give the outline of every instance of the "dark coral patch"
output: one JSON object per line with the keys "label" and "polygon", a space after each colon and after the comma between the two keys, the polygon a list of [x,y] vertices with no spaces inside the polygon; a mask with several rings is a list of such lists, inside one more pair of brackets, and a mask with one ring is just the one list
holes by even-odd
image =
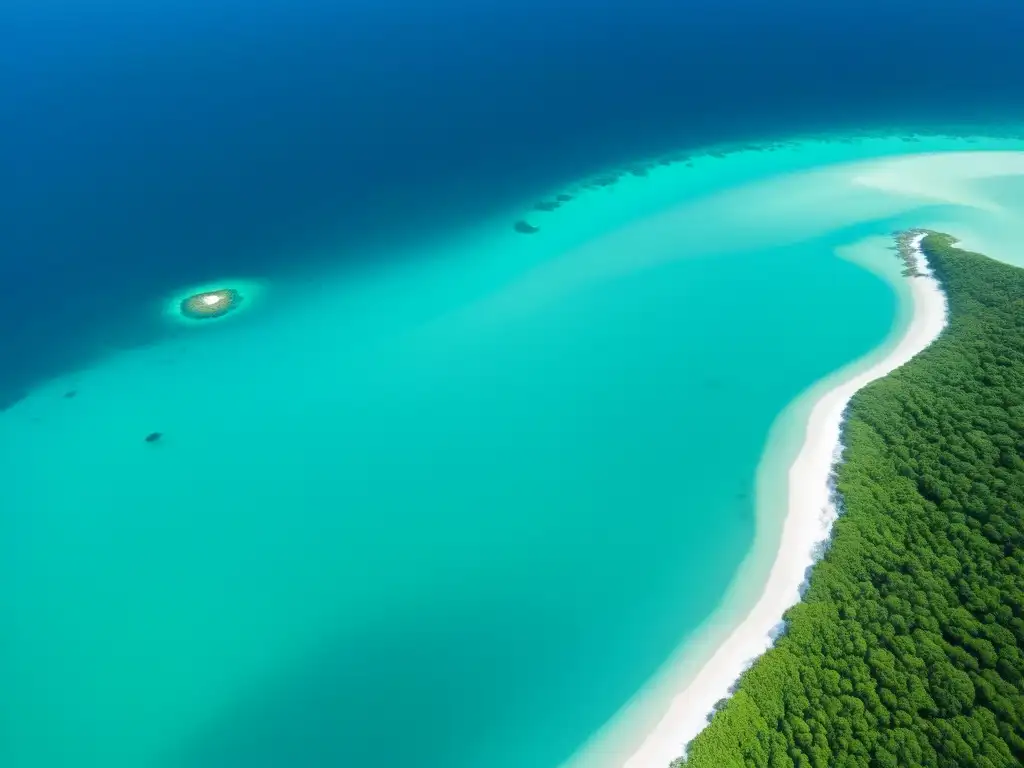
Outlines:
{"label": "dark coral patch", "polygon": [[561,203],[569,202],[569,201],[573,200],[573,196],[571,194],[564,193],[556,195],[556,200]]}
{"label": "dark coral patch", "polygon": [[559,202],[549,201],[542,201],[535,203],[533,207],[535,210],[548,212],[557,210],[560,206]]}
{"label": "dark coral patch", "polygon": [[159,441],[162,437],[162,433],[158,432],[152,432],[144,438],[144,442],[151,443]]}
{"label": "dark coral patch", "polygon": [[539,231],[539,227],[534,226],[523,220],[519,220],[514,225],[514,230],[519,233],[526,234],[532,234]]}

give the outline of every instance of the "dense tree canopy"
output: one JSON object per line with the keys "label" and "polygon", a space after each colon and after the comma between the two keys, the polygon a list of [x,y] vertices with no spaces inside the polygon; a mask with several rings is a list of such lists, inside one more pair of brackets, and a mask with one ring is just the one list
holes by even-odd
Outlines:
{"label": "dense tree canopy", "polygon": [[950,300],[950,323],[938,340],[911,362],[860,391],[851,402],[844,427],[845,454],[837,476],[844,512],[835,525],[830,549],[813,571],[804,601],[787,612],[787,633],[742,677],[737,690],[675,765],[691,768],[1003,768],[1024,763],[1024,271],[954,247],[948,235],[928,234],[923,247]]}

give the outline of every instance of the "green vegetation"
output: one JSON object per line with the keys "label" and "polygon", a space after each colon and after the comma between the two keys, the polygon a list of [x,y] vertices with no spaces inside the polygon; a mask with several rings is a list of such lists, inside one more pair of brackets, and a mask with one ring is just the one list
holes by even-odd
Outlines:
{"label": "green vegetation", "polygon": [[835,525],[830,549],[814,570],[804,600],[787,613],[787,633],[742,678],[735,693],[674,765],[692,768],[790,767],[807,768],[1000,768],[1024,764],[1024,271],[954,247],[949,236],[931,233],[922,245],[950,300],[950,324],[934,344],[908,364],[859,392],[851,403],[844,429],[845,455],[836,480],[845,511]]}

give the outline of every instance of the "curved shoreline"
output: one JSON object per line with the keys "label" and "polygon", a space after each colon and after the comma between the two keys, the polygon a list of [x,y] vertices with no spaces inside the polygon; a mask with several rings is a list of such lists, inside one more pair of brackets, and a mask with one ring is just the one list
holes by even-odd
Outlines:
{"label": "curved shoreline", "polygon": [[822,553],[837,515],[834,494],[834,468],[842,456],[841,431],[847,405],[855,392],[903,365],[933,342],[947,325],[946,298],[919,247],[925,233],[916,233],[909,246],[916,263],[920,276],[909,277],[913,314],[905,332],[888,355],[830,389],[814,402],[804,429],[804,440],[787,474],[787,510],[777,550],[764,588],[752,609],[718,646],[707,660],[672,697],[668,709],[624,763],[625,768],[664,768],[685,752],[686,745],[705,728],[718,702],[729,695],[745,670],[772,645],[778,635],[784,613],[799,601],[809,570]]}
{"label": "curved shoreline", "polygon": [[[684,655],[693,657],[688,667],[683,668],[683,674],[679,674],[677,670],[668,670],[669,674],[664,676],[666,684],[658,692],[657,701],[652,701],[653,706],[643,707],[644,713],[643,722],[638,719],[626,724],[626,728],[621,731],[615,725],[617,754],[608,756],[604,762],[611,768],[620,768],[652,733],[654,728],[669,710],[674,697],[680,692],[688,690],[689,684],[696,676],[705,662],[712,659],[719,647],[736,629],[742,626],[747,616],[762,597],[769,573],[776,558],[780,556],[780,545],[782,541],[782,533],[789,509],[785,506],[786,478],[789,468],[806,436],[807,425],[813,407],[818,400],[830,390],[838,385],[845,379],[852,379],[859,371],[870,368],[876,362],[888,357],[906,333],[915,314],[915,307],[910,297],[910,287],[915,281],[898,278],[899,267],[894,255],[881,253],[882,260],[888,259],[893,266],[887,282],[893,285],[898,285],[899,302],[898,315],[899,322],[889,327],[884,340],[869,352],[867,348],[871,346],[871,342],[866,342],[862,348],[866,353],[850,365],[845,365],[831,375],[827,375],[798,396],[799,404],[785,415],[785,429],[778,430],[786,435],[784,450],[777,451],[770,461],[764,462],[764,453],[765,449],[763,439],[760,446],[752,446],[749,454],[750,470],[757,466],[758,482],[762,473],[770,474],[775,487],[770,494],[765,496],[769,503],[757,511],[757,527],[759,532],[754,540],[753,545],[746,553],[739,551],[740,569],[730,576],[727,568],[723,576],[723,585],[734,582],[725,595],[729,600],[729,604],[722,602],[704,617],[698,617],[697,635],[707,635],[710,639],[700,644],[692,642],[689,636],[694,633],[680,632],[668,636],[666,644],[670,647],[666,654],[674,656],[676,652],[681,650]],[[452,259],[460,259],[460,269],[471,268],[479,271],[472,275],[485,274],[489,278],[493,278],[493,285],[502,288],[520,275],[520,271],[528,276],[535,262],[542,269],[552,255],[559,258],[563,253],[572,259],[572,269],[568,270],[568,277],[602,278],[606,275],[616,277],[624,272],[623,262],[627,269],[648,264],[656,265],[672,254],[666,254],[662,251],[649,252],[644,244],[649,243],[658,238],[662,238],[667,241],[674,233],[681,243],[686,243],[683,232],[690,236],[693,231],[691,224],[703,219],[709,222],[708,231],[713,229],[714,220],[710,217],[703,216],[707,209],[703,200],[694,193],[691,198],[697,202],[691,205],[690,198],[681,199],[680,207],[683,215],[679,217],[680,221],[662,221],[662,218],[655,219],[655,215],[668,219],[676,215],[674,208],[662,211],[660,201],[656,207],[653,201],[649,206],[647,198],[642,198],[638,192],[635,198],[627,199],[625,203],[631,203],[636,210],[646,215],[648,206],[653,210],[650,217],[651,223],[663,222],[650,230],[645,230],[648,224],[639,220],[635,229],[623,234],[623,245],[630,240],[634,240],[633,234],[646,234],[647,239],[632,243],[632,250],[627,253],[627,258],[618,263],[613,258],[606,261],[601,260],[601,244],[595,247],[587,246],[588,250],[582,254],[576,251],[570,252],[570,247],[561,242],[551,242],[557,239],[552,235],[564,235],[567,242],[575,249],[575,240],[582,240],[592,230],[585,230],[579,221],[566,222],[566,226],[558,232],[551,232],[539,239],[530,243],[531,252],[526,254],[515,251],[505,251],[496,246],[490,254],[485,247],[490,242],[480,235],[479,240],[471,240],[467,235],[466,242],[479,247],[479,256],[488,255],[487,259],[473,259],[478,255],[475,251],[467,253],[460,250],[453,253]],[[818,188],[824,190],[838,187],[835,180],[844,176],[846,167],[833,171],[824,168],[820,174],[816,171],[792,183],[786,180],[776,187],[772,177],[766,177],[763,184],[759,168],[749,168],[745,159],[738,169],[743,171],[745,188],[741,193],[734,196],[730,190],[722,194],[722,198],[717,198],[711,202],[717,206],[716,211],[726,210],[726,206],[721,202],[727,193],[730,198],[724,201],[736,212],[735,217],[743,222],[751,222],[756,225],[769,219],[774,223],[782,221],[781,234],[769,233],[771,236],[781,238],[791,236],[791,232],[797,231],[784,216],[797,216],[801,222],[801,227],[798,233],[798,237],[820,237],[822,242],[822,258],[832,258],[824,252],[827,248],[839,251],[842,248],[836,248],[837,242],[848,243],[846,235],[824,236],[820,233],[824,231],[832,233],[833,219],[818,220],[817,209],[811,210],[803,204],[807,197],[817,194]],[[404,265],[401,272],[397,268],[390,272],[380,269],[384,274],[379,280],[389,280],[386,294],[378,293],[376,288],[364,292],[360,287],[363,283],[359,283],[354,287],[346,287],[346,292],[340,295],[346,299],[342,302],[338,301],[339,294],[334,292],[333,286],[325,287],[323,291],[317,290],[315,292],[318,298],[317,307],[305,304],[301,305],[303,318],[313,318],[319,310],[320,301],[332,301],[346,307],[346,313],[337,315],[345,322],[346,332],[358,340],[359,344],[367,343],[365,336],[355,333],[357,327],[362,332],[362,325],[368,327],[377,322],[376,316],[367,309],[380,305],[378,300],[382,295],[393,296],[400,296],[400,291],[407,285],[411,286],[410,293],[416,292],[417,301],[408,312],[422,312],[424,316],[428,316],[428,310],[433,310],[435,306],[448,307],[449,294],[438,290],[423,290],[424,286],[433,287],[434,283],[405,283]],[[287,349],[291,355],[300,354],[294,360],[300,360],[303,347],[296,342],[304,340],[298,335],[306,330],[304,324],[299,322],[292,310],[301,308],[299,302],[291,300],[288,307],[287,316],[296,318],[295,322],[286,326],[268,325],[262,319],[256,324],[262,327],[249,329],[250,323],[248,318],[254,316],[247,313],[242,323],[243,333],[247,344],[251,341],[255,343],[263,330],[268,328],[282,335],[275,337],[275,343],[282,349]],[[664,733],[665,759],[653,759],[649,764],[650,768],[665,768],[671,758],[680,754],[683,750],[684,739],[682,730],[676,731],[677,726],[676,722],[668,722]],[[180,695],[182,711],[188,710],[188,716],[197,722],[216,719],[216,713],[211,714],[201,706],[195,706],[203,700],[198,697],[193,698],[191,691],[186,691]],[[248,672],[242,663],[237,665],[224,667],[228,672],[222,672],[226,685],[227,695],[233,695],[227,688],[248,683],[247,676]],[[801,192],[806,184],[808,193],[802,198],[798,195],[786,196],[775,196],[775,200],[785,200],[786,206],[773,206],[765,204],[761,206],[752,205],[763,199],[767,203],[771,199],[759,193],[767,191]],[[594,230],[600,230],[599,237],[605,237],[605,229],[616,232],[624,227],[619,220],[605,220],[600,217],[601,209],[597,209],[596,214],[584,212],[596,219],[600,226],[594,226]],[[200,360],[211,352],[226,348],[218,345],[213,347],[207,346],[204,338],[201,344],[188,351],[188,359],[196,358]],[[863,215],[856,205],[847,205],[842,201],[842,221],[847,221],[847,214],[850,221],[860,221],[859,217]],[[419,277],[429,279],[433,274],[431,264],[417,263],[408,267],[409,271],[417,271]],[[929,219],[917,219],[914,223],[926,224],[936,229],[960,232],[956,224],[946,228]],[[639,691],[637,698],[647,699],[647,683],[653,679],[653,675],[632,688],[629,692]],[[592,659],[598,661],[584,674],[596,676],[604,674],[600,656],[592,655]],[[622,696],[616,700],[607,702],[600,702],[603,708],[607,705],[607,709],[602,709],[601,714],[608,710],[615,711],[627,696]],[[905,217],[911,214],[906,214],[898,219],[900,223],[885,222],[885,230],[901,226],[909,226],[912,222]],[[674,607],[670,604],[673,598],[681,599],[671,592],[667,597],[667,605],[659,607],[659,614],[662,609],[670,612],[679,610],[679,601]],[[196,376],[208,377],[209,369],[203,365],[197,366],[185,366],[194,371],[203,371]],[[153,720],[152,725],[164,728],[172,720],[162,717]],[[27,421],[30,414],[23,408],[19,408],[15,414],[22,422]],[[697,723],[697,730],[704,730],[703,714],[694,704],[695,714],[701,716]],[[715,232],[714,250],[707,249],[716,255],[720,250],[728,250],[720,247],[720,240]],[[595,265],[600,268],[590,272],[582,270],[573,274],[577,265],[583,267]],[[671,183],[665,183],[663,192],[665,200],[672,196]],[[239,335],[233,330],[228,335],[231,343],[238,347]],[[574,284],[572,280],[567,280],[559,286],[559,291],[572,289]],[[900,211],[915,204],[913,200],[908,203],[901,199],[898,202]],[[764,639],[764,646],[751,656],[756,656],[763,652],[771,643],[767,636]],[[177,689],[173,687],[175,683],[171,681],[168,685],[168,693],[177,696]],[[276,642],[275,637],[268,632],[267,636],[261,638],[262,642]],[[869,226],[861,226],[858,231],[877,231],[873,223]],[[284,314],[280,311],[278,302],[273,301],[275,317]],[[158,742],[168,737],[157,734],[153,736],[153,743],[158,746]],[[248,350],[243,354],[255,361],[261,359],[260,355],[251,354]],[[477,283],[472,283],[473,290],[466,289],[466,295],[475,295]],[[62,391],[58,388],[53,398],[58,404],[64,401],[58,399]],[[563,293],[554,293],[550,297],[546,294],[540,298],[560,298]],[[265,317],[262,304],[256,315],[259,319]],[[394,319],[394,327],[405,321],[403,316]],[[607,200],[608,209],[614,210],[615,200]],[[672,245],[671,249],[675,250],[677,255],[686,249]],[[274,654],[274,660],[286,658],[287,653],[283,652],[279,656]],[[766,426],[771,419],[771,414],[766,414],[763,426]],[[436,366],[437,370],[447,376],[444,366]],[[209,397],[208,390],[204,385],[201,389],[205,397]],[[579,231],[571,233],[569,224],[578,227]],[[277,289],[277,293],[284,294],[288,286]],[[810,384],[815,377],[809,376],[803,381]],[[749,568],[742,564],[749,558],[752,562]],[[710,625],[707,632],[700,625],[706,622]],[[706,235],[702,229],[697,232],[702,239]],[[117,707],[111,706],[110,712],[116,715]],[[481,227],[482,234],[489,236],[489,231]],[[584,768],[591,768],[595,763],[587,762]],[[223,333],[215,330],[214,336],[222,337]],[[296,412],[289,405],[287,413],[292,414]],[[776,450],[775,446],[769,443],[768,451]],[[848,322],[856,322],[856,317],[851,315]],[[618,249],[607,249],[612,256]],[[885,331],[884,327],[878,327],[879,335]],[[586,684],[576,690],[587,691]],[[648,763],[637,762],[636,765],[645,767]],[[922,215],[917,210],[912,213],[916,217]],[[111,369],[104,365],[103,371],[108,373]],[[264,606],[262,615],[267,615],[268,609]],[[756,246],[758,241],[752,241],[751,250]],[[729,232],[722,232],[722,239],[728,236]],[[652,666],[662,659],[657,658],[652,661]],[[819,376],[825,373],[825,369],[821,367]],[[690,540],[699,543],[699,536]],[[832,210],[839,210],[839,205],[834,205]],[[248,330],[261,331],[254,335]],[[975,155],[971,162],[975,162],[979,156]],[[290,646],[284,650],[292,654]],[[315,622],[315,616],[310,622],[311,627]],[[33,408],[40,404],[32,401]],[[739,247],[734,243],[730,243],[730,247]],[[884,235],[879,224],[878,232]],[[599,257],[596,262],[591,260],[595,256]],[[725,280],[724,285],[729,287],[729,281]],[[507,235],[508,240],[512,240],[513,235]],[[442,275],[452,274],[450,272],[438,273]],[[685,591],[680,598],[685,601]],[[743,666],[747,665],[751,659],[748,658]],[[745,524],[749,518],[745,516],[743,520]],[[506,265],[505,260],[515,263]],[[232,330],[236,324],[229,323]],[[11,426],[17,427],[19,423],[15,422]],[[764,467],[754,464],[759,461]],[[25,740],[28,749],[32,746]],[[623,220],[629,218],[622,213]],[[160,680],[154,680],[153,683],[159,684]],[[798,395],[794,388],[792,395]],[[661,677],[661,671],[654,672]],[[479,237],[474,231],[473,238]],[[805,351],[813,353],[813,348]],[[782,404],[784,398],[780,398],[779,403]],[[749,507],[744,507],[744,512],[748,511]],[[665,181],[674,183],[671,178]],[[187,335],[192,336],[190,332],[184,331]],[[321,391],[309,389],[308,391],[320,392]],[[639,540],[642,548],[642,535]],[[875,195],[873,187],[870,194]],[[615,233],[614,237],[618,238],[621,236]],[[288,295],[297,295],[293,291]],[[819,175],[824,180],[818,181]],[[742,211],[744,218],[739,218]],[[489,288],[492,283],[485,283]],[[753,638],[756,646],[757,637]],[[147,425],[146,431],[152,428]],[[758,506],[762,503],[759,497]],[[196,610],[193,606],[189,611]],[[982,160],[986,155],[980,155]],[[746,208],[741,203],[747,203]],[[869,215],[875,215],[872,210]],[[224,341],[230,341],[225,336]],[[174,702],[180,702],[177,697]],[[811,181],[804,181],[809,177]],[[309,407],[303,404],[302,408]],[[41,712],[44,717],[47,713]],[[606,264],[609,268],[604,270]],[[738,170],[735,175],[740,175]],[[844,190],[838,191],[845,194]],[[740,226],[733,229],[739,230]],[[449,299],[454,303],[454,298]],[[363,317],[367,320],[364,324]],[[581,679],[586,683],[581,674]],[[194,700],[189,702],[189,697]],[[521,242],[515,239],[515,243]],[[742,246],[742,242],[736,241]],[[481,284],[485,284],[481,278]],[[309,287],[303,284],[303,288]],[[856,204],[857,200],[851,201]],[[168,734],[173,737],[174,733]],[[965,157],[964,162],[969,159]]]}

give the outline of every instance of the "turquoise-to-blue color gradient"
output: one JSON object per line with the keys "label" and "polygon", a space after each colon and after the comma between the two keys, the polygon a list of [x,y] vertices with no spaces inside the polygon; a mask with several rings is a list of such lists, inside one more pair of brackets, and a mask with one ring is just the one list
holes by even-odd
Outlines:
{"label": "turquoise-to-blue color gradient", "polygon": [[[853,174],[812,169],[924,151],[1018,150],[1024,87],[1024,11],[1012,2],[772,4],[743,0],[699,6],[667,2],[526,4],[261,2],[70,3],[66,0],[9,0],[0,11],[0,673],[0,764],[6,768],[406,768],[558,768],[609,723],[718,608],[766,519],[754,486],[770,426],[813,383],[890,342],[907,323],[907,291],[884,236],[898,227],[947,224],[1006,245],[1022,228],[987,208],[852,189]],[[212,324],[176,322],[176,302],[191,291],[226,286],[245,293],[244,311]],[[1018,181],[977,180],[971,190],[1006,207],[1021,197]],[[534,235],[514,231],[517,219],[540,227]],[[535,206],[571,195],[555,212]]]}
{"label": "turquoise-to-blue color gradient", "polygon": [[[547,188],[617,163],[682,147],[847,127],[993,122],[1022,116],[1024,8],[1012,0],[837,0],[833,2],[738,0],[699,3],[663,0],[539,2],[258,0],[169,0],[80,3],[69,0],[7,0],[0,9],[0,255],[0,328],[11,329],[0,337],[7,400],[34,379],[90,357],[97,348],[148,341],[162,329],[127,320],[170,288],[236,273],[275,275],[323,261],[352,264],[367,258],[365,244],[414,241],[517,204]],[[61,293],[45,314],[32,310],[38,290]],[[312,247],[326,239],[341,245],[327,254]],[[124,313],[110,310],[113,296],[121,297]]]}

